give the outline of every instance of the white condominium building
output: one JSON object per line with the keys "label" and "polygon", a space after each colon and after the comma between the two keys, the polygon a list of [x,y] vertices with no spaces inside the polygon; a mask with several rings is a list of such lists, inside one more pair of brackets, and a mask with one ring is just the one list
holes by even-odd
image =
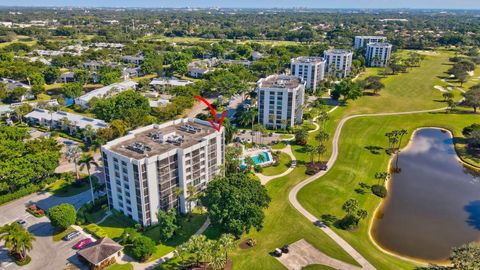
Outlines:
{"label": "white condominium building", "polygon": [[75,99],[75,103],[85,108],[88,107],[89,102],[93,98],[108,98],[116,95],[127,90],[135,89],[138,84],[131,80],[127,80],[122,82],[116,83],[96,89],[76,98]]}
{"label": "white condominium building", "polygon": [[375,67],[383,67],[388,64],[388,59],[389,61],[391,55],[392,45],[389,43],[370,43],[367,45],[366,54],[366,61],[368,66]]}
{"label": "white condominium building", "polygon": [[302,79],[292,75],[271,75],[262,79],[257,82],[257,91],[259,112],[258,121],[265,126],[271,128],[276,128],[278,127],[285,128],[302,122],[304,100],[305,84]]}
{"label": "white condominium building", "polygon": [[369,43],[386,42],[387,38],[383,36],[355,36],[354,42],[354,46],[355,50],[362,49],[360,48],[365,48]]}
{"label": "white condominium building", "polygon": [[351,71],[352,61],[353,55],[352,51],[343,49],[331,49],[324,51],[324,57],[326,60],[326,69],[329,75],[333,75],[334,74],[338,77],[343,78],[349,76]]}
{"label": "white condominium building", "polygon": [[326,62],[322,57],[302,56],[297,58],[291,59],[291,74],[300,78],[302,78],[305,83],[305,89],[312,89],[314,93],[322,80],[323,81]]}
{"label": "white condominium building", "polygon": [[[223,126],[218,132],[206,121],[185,118],[164,123],[146,126],[130,132],[125,136],[109,142],[102,147],[102,152],[108,200],[110,206],[144,225],[151,225],[158,221],[156,215],[159,210],[178,209],[185,214],[193,207],[187,202],[189,185],[194,186],[197,192],[206,188],[208,182],[221,173],[220,165],[224,163],[224,153],[225,147]],[[179,189],[181,193],[179,197],[177,193]]]}

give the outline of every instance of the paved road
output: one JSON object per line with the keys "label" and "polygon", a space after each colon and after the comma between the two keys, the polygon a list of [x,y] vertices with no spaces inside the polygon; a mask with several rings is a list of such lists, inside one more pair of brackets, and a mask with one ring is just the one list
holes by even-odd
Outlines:
{"label": "paved road", "polygon": [[302,188],[326,174],[332,167],[335,163],[338,157],[338,143],[342,129],[346,122],[354,118],[363,117],[385,116],[392,115],[401,115],[425,113],[445,110],[447,108],[439,108],[441,109],[426,110],[422,110],[406,112],[382,113],[372,114],[362,114],[350,116],[342,119],[336,128],[332,144],[333,147],[331,156],[327,163],[328,168],[326,171],[322,171],[308,178],[295,186],[289,193],[289,201],[297,210],[309,220],[315,224],[329,236],[362,266],[362,269],[374,270],[376,268],[371,264],[356,250],[348,243],[331,229],[323,223],[316,217],[304,208],[297,199],[297,194]]}

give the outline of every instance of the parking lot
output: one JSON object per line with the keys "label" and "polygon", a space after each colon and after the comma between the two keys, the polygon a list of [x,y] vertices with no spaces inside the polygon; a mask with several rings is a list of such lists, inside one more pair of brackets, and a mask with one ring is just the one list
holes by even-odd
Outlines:
{"label": "parking lot", "polygon": [[66,202],[73,204],[77,209],[91,198],[87,195],[89,191],[74,196],[61,198],[53,196],[47,192],[36,193],[7,204],[0,206],[0,226],[21,219],[27,221],[25,226],[36,238],[33,244],[33,248],[29,255],[33,260],[29,265],[21,267],[17,266],[10,258],[6,249],[0,245],[0,269],[4,270],[25,269],[88,269],[84,265],[80,264],[76,257],[76,251],[71,247],[76,243],[82,239],[87,238],[86,234],[78,237],[70,241],[62,241],[54,242],[52,237],[53,233],[53,229],[47,217],[37,218],[28,213],[25,209],[29,204],[34,202],[43,209],[47,209],[55,205]]}

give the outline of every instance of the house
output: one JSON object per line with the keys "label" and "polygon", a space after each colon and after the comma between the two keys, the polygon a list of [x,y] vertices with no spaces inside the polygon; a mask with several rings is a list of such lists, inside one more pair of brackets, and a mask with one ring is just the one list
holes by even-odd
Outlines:
{"label": "house", "polygon": [[101,128],[105,128],[108,126],[107,123],[102,120],[96,119],[73,113],[61,111],[51,111],[44,109],[37,108],[31,112],[25,115],[25,118],[29,124],[34,125],[38,125],[55,128],[60,128],[66,130],[71,134],[74,134],[84,129],[89,126],[95,131]]}
{"label": "house", "polygon": [[175,77],[170,77],[172,78],[157,78],[152,80],[149,84],[151,87],[158,90],[163,89],[170,88],[168,87],[185,86],[190,84],[194,82],[192,82],[187,80],[182,80]]}
{"label": "house", "polygon": [[75,99],[75,103],[83,107],[87,107],[90,100],[95,97],[98,98],[105,98],[113,96],[127,90],[136,88],[137,84],[136,82],[129,80],[118,83],[116,83],[96,89],[85,94]]}
{"label": "house", "polygon": [[128,80],[127,79],[141,76],[143,74],[141,68],[137,67],[135,68],[123,68],[122,73],[122,77],[124,80]]}
{"label": "house", "polygon": [[252,61],[256,61],[264,57],[265,56],[261,53],[257,51],[254,51],[251,56]]}
{"label": "house", "polygon": [[191,77],[198,78],[202,77],[209,72],[213,71],[214,69],[213,67],[218,64],[218,60],[215,58],[210,58],[212,59],[207,59],[196,61],[189,63],[188,68],[188,72]]}
{"label": "house", "polygon": [[75,72],[67,72],[60,75],[60,81],[63,83],[67,83],[74,82],[74,78]]}
{"label": "house", "polygon": [[104,269],[111,265],[116,263],[117,258],[120,256],[123,249],[123,246],[109,238],[105,237],[97,241],[92,245],[85,248],[77,252],[77,255],[80,261],[87,263],[91,269],[99,270]]}
{"label": "house", "polygon": [[83,65],[84,68],[90,70],[97,70],[101,68],[101,67],[106,65],[106,63],[102,61],[97,61],[87,60],[89,61],[85,61]]}
{"label": "house", "polygon": [[155,107],[164,106],[170,103],[170,101],[166,99],[160,99],[156,100],[149,100],[150,107]]}
{"label": "house", "polygon": [[26,84],[13,80],[4,78],[0,78],[0,83],[6,84],[7,88],[7,92],[9,92],[18,87],[21,87],[26,89],[27,90],[25,94],[20,97],[19,99],[20,103],[22,101],[35,99],[35,94],[34,96],[32,92],[31,94],[31,89],[32,87]]}
{"label": "house", "polygon": [[244,66],[245,68],[249,68],[251,63],[251,61],[247,60],[237,60],[223,59],[225,60],[220,60],[220,63],[227,65],[235,65],[235,64]]}
{"label": "house", "polygon": [[132,64],[139,65],[144,62],[144,56],[138,55],[140,56],[132,56],[126,55],[128,56],[122,56],[123,63],[124,62]]}

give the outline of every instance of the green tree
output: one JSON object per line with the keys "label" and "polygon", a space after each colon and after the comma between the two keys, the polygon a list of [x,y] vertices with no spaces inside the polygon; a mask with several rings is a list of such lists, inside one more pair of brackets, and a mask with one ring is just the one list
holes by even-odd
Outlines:
{"label": "green tree", "polygon": [[59,205],[51,207],[48,211],[48,215],[50,219],[52,226],[56,228],[58,230],[64,230],[75,223],[76,219],[76,211],[72,204],[64,203]]}
{"label": "green tree", "polygon": [[18,254],[20,258],[20,261],[25,261],[27,258],[27,252],[32,250],[33,246],[33,242],[35,239],[34,235],[29,232],[24,228],[20,225],[15,222],[11,224],[6,224],[0,228],[0,242],[4,242],[4,246],[8,249],[13,253]]}
{"label": "green tree", "polygon": [[358,210],[359,206],[358,201],[355,199],[349,199],[342,205],[342,209],[349,214],[353,214],[354,213]]}
{"label": "green tree", "polygon": [[65,96],[71,98],[75,98],[82,95],[83,93],[83,88],[81,84],[76,82],[72,83],[65,84],[63,85],[62,90]]}
{"label": "green tree", "polygon": [[61,74],[59,73],[61,73],[59,68],[54,66],[50,66],[46,68],[43,73],[45,82],[49,84],[55,83],[57,81]]}
{"label": "green tree", "polygon": [[306,129],[302,128],[295,131],[295,140],[296,144],[301,145],[305,145],[307,143],[308,135],[308,131]]}
{"label": "green tree", "polygon": [[225,262],[229,260],[228,259],[229,252],[233,250],[235,246],[235,238],[233,235],[229,234],[222,234],[218,240],[218,244],[220,248],[223,252],[224,254]]}
{"label": "green tree", "polygon": [[176,214],[177,214],[175,210],[171,209],[167,211],[166,212],[161,210],[157,213],[158,224],[157,225],[160,235],[160,239],[163,243],[164,242],[168,240],[174,235],[176,230],[178,229]]}
{"label": "green tree", "polygon": [[339,83],[339,84],[335,85],[335,87],[331,94],[332,98],[338,100],[342,96],[345,103],[349,100],[354,100],[362,96],[363,95],[361,87],[357,84],[351,80],[347,79]]}
{"label": "green tree", "polygon": [[473,87],[465,93],[463,93],[463,95],[465,99],[464,103],[465,105],[473,108],[475,113],[477,112],[477,109],[480,105],[480,85],[477,85]]}
{"label": "green tree", "polygon": [[132,255],[139,259],[142,263],[143,262],[147,261],[156,250],[157,248],[154,241],[148,237],[144,236],[137,236],[133,241],[131,245],[131,247]]}
{"label": "green tree", "polygon": [[212,223],[224,232],[231,233],[238,237],[244,232],[249,232],[252,226],[259,231],[263,226],[264,214],[263,209],[267,208],[271,200],[264,186],[258,181],[254,180],[243,174],[232,174],[225,177],[220,177],[209,183],[204,195],[201,199],[203,205],[207,207],[209,216]]}
{"label": "green tree", "polygon": [[453,248],[450,257],[453,267],[453,269],[464,270],[469,270],[480,269],[480,244],[473,242],[468,244],[462,245],[463,246]]}

